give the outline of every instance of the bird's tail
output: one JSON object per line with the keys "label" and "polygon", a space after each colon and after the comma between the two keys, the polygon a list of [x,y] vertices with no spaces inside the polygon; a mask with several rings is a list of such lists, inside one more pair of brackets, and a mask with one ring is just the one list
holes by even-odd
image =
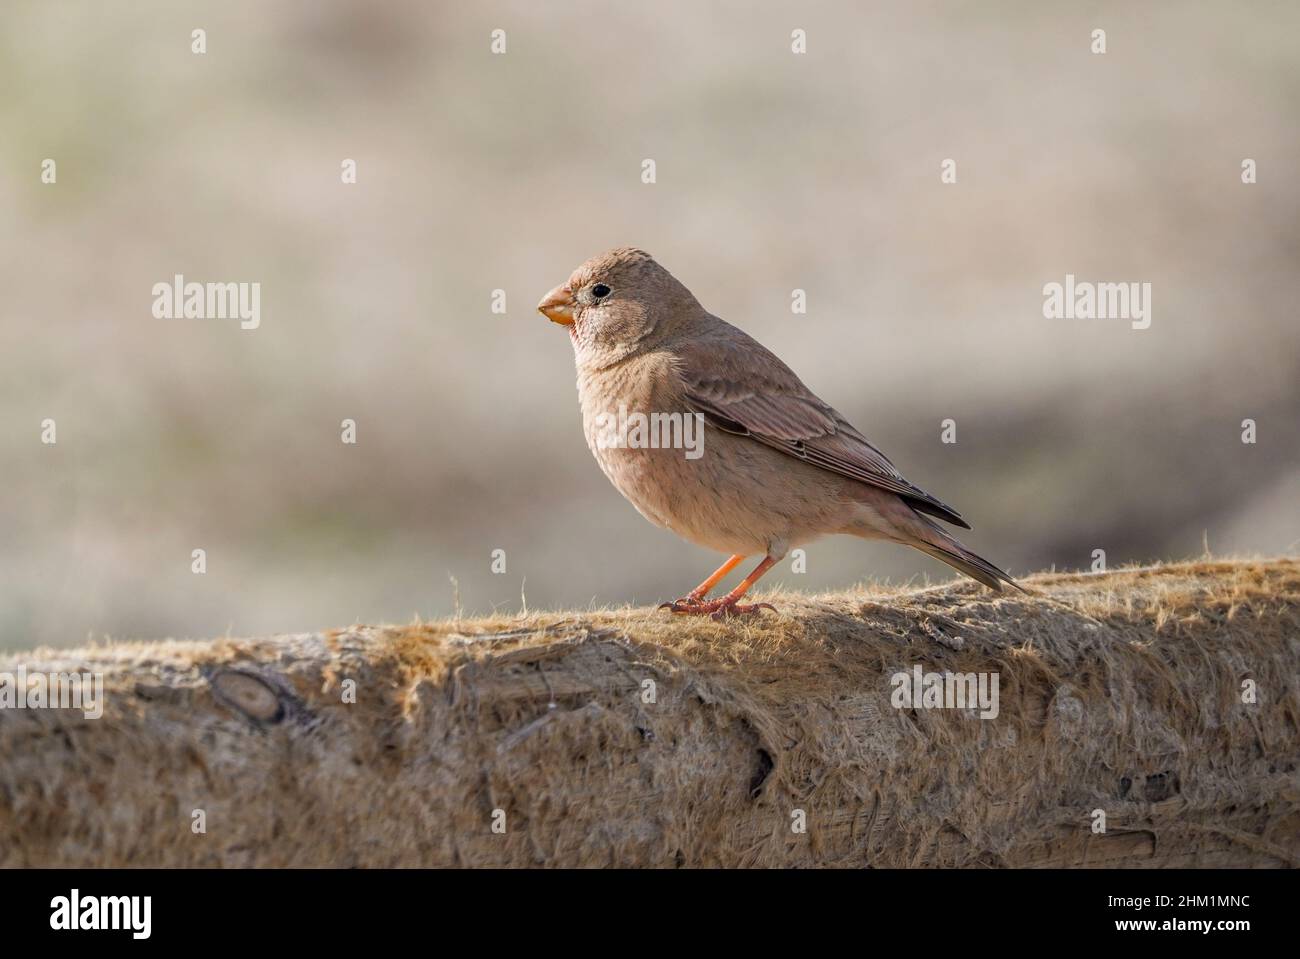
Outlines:
{"label": "bird's tail", "polygon": [[1011,576],[987,560],[971,551],[935,524],[924,518],[922,518],[925,528],[916,539],[909,541],[909,545],[917,548],[992,589],[1001,592],[1003,582],[1024,593],[1024,590]]}

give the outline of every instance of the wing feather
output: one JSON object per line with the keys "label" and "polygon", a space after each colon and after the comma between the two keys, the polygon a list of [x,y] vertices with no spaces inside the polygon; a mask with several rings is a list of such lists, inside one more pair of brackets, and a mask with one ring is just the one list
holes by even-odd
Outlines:
{"label": "wing feather", "polygon": [[741,331],[724,325],[725,334],[702,338],[676,356],[688,403],[715,427],[737,435],[746,436],[814,466],[896,493],[917,509],[969,530],[969,526],[958,512],[906,480],[895,466],[840,414],[810,391],[780,359]]}

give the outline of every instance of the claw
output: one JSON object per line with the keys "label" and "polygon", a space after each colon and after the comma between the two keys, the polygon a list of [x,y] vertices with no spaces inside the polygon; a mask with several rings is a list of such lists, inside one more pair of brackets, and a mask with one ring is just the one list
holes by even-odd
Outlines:
{"label": "claw", "polygon": [[679,598],[671,602],[660,603],[658,609],[668,609],[675,613],[691,612],[698,606],[703,605],[703,601],[701,597],[690,595]]}

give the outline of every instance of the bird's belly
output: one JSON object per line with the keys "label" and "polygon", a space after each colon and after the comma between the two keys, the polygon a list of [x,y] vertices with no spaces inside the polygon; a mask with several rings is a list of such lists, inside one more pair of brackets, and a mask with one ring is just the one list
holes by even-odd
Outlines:
{"label": "bird's belly", "polygon": [[[703,433],[704,440],[694,451],[680,448],[610,448],[591,443],[593,454],[611,482],[648,520],[698,545],[724,553],[748,555],[765,552],[777,544],[790,546],[813,539],[835,525],[824,515],[827,506],[840,500],[832,491],[818,488],[814,497],[807,497],[808,490],[789,488],[789,463],[777,468],[773,458],[783,456],[752,441],[710,429]],[[820,488],[822,476],[833,486],[839,485],[827,474],[815,469],[811,480]],[[794,470],[795,488],[807,480],[798,469]]]}
{"label": "bird's belly", "polygon": [[695,509],[699,497],[698,480],[690,469],[683,466],[684,457],[682,450],[643,448],[602,448],[592,445],[592,451],[603,472],[619,492],[646,518],[657,525],[685,535],[681,527]]}

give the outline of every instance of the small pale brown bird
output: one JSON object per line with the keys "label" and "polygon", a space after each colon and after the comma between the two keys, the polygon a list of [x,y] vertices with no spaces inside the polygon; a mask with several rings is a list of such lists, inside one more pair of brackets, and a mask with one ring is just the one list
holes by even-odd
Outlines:
{"label": "small pale brown bird", "polygon": [[[780,359],[744,332],[707,312],[684,285],[642,250],[621,247],[587,260],[538,304],[540,313],[568,328],[575,352],[578,390],[587,444],[607,477],[644,517],[690,541],[731,557],[688,595],[664,606],[676,613],[724,616],[753,612],[770,604],[740,605],[739,600],[789,550],[829,534],[842,533],[914,546],[997,591],[1003,582],[1019,588],[1008,574],[966,548],[929,517],[970,529],[958,512],[912,484],[838,412],[812,393]],[[748,555],[765,557],[737,587],[720,599],[708,600],[708,593]]]}

